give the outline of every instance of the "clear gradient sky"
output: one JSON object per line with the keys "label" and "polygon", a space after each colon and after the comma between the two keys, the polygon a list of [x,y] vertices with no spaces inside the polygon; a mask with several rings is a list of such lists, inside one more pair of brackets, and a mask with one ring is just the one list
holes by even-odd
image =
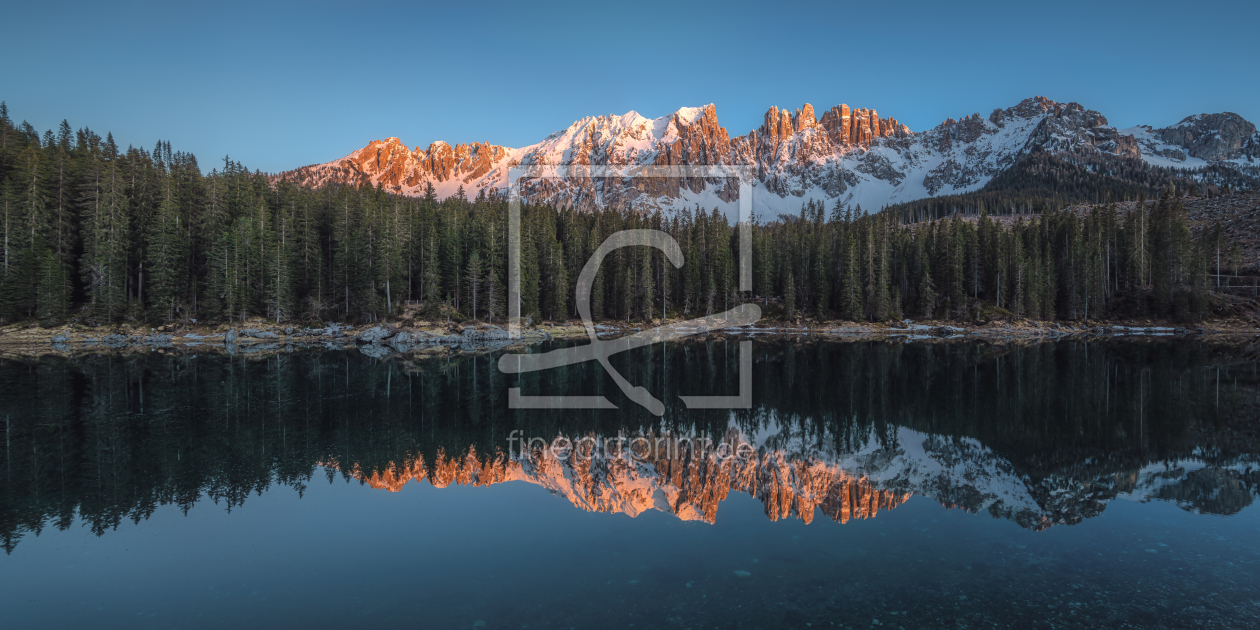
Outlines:
{"label": "clear gradient sky", "polygon": [[769,105],[792,108],[811,102],[817,111],[842,102],[892,115],[917,132],[950,117],[989,112],[1037,94],[1099,110],[1116,126],[1169,125],[1192,113],[1232,111],[1260,123],[1260,2],[1073,2],[1033,3],[983,2],[739,3],[637,2],[536,6],[529,2],[176,3],[24,1],[7,5],[0,45],[0,94],[15,121],[27,120],[43,131],[65,119],[126,143],[151,147],[158,138],[195,153],[206,171],[226,154],[250,167],[272,172],[340,157],[376,138],[399,136],[408,146],[477,141],[516,146],[531,144],[583,117],[635,110],[648,117],[665,115],[680,107],[716,103],[720,122],[735,136],[757,127]]}

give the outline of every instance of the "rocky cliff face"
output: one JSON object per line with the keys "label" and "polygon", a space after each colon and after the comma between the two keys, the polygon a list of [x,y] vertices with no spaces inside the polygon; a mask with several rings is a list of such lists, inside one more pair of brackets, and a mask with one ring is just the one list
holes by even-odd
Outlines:
{"label": "rocky cliff face", "polygon": [[1201,114],[1187,117],[1175,125],[1158,129],[1144,125],[1120,131],[1134,137],[1144,158],[1154,165],[1187,168],[1201,168],[1213,163],[1233,164],[1250,172],[1260,168],[1260,136],[1254,124],[1233,113],[1227,112],[1216,114]]}
{"label": "rocky cliff face", "polygon": [[1175,125],[1152,132],[1163,142],[1184,148],[1188,155],[1206,160],[1232,160],[1243,156],[1260,157],[1255,125],[1234,113],[1227,112],[1216,114],[1201,114],[1187,117]]}
{"label": "rocky cliff face", "polygon": [[457,144],[453,147],[441,141],[430,144],[427,149],[417,148],[412,152],[396,136],[382,140],[374,140],[365,147],[337,161],[298,169],[302,175],[294,177],[303,184],[315,186],[327,183],[357,184],[361,183],[378,184],[395,191],[420,188],[427,182],[441,183],[457,179],[475,180],[484,176],[507,155],[507,148],[486,143]]}
{"label": "rocky cliff face", "polygon": [[[528,147],[512,148],[486,143],[448,145],[442,141],[410,151],[397,137],[375,142],[337,161],[304,167],[278,175],[311,187],[326,183],[373,184],[403,195],[423,195],[431,185],[439,199],[455,194],[461,186],[467,194],[505,195],[509,169],[517,165],[626,166],[742,165],[754,172],[754,207],[764,215],[798,211],[805,199],[873,209],[889,203],[977,190],[1029,151],[1044,150],[1071,157],[1145,161],[1153,165],[1192,169],[1214,162],[1229,162],[1246,169],[1260,153],[1260,138],[1253,124],[1231,113],[1192,116],[1169,128],[1136,127],[1118,131],[1102,114],[1075,103],[1060,103],[1038,96],[982,117],[979,113],[946,121],[920,134],[873,109],[835,105],[818,116],[810,103],[793,110],[770,107],[758,129],[733,137],[720,124],[715,106],[685,108],[653,120],[635,113],[584,118]],[[530,200],[586,208],[597,206],[666,210],[698,204],[734,213],[739,183],[732,180],[599,177],[571,177],[565,180],[524,181],[521,193]]]}

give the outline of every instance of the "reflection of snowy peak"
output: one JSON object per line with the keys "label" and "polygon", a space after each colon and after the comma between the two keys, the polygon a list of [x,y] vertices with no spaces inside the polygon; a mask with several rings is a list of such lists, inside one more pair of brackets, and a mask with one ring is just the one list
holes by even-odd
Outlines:
{"label": "reflection of snowy peak", "polygon": [[[397,138],[376,141],[336,161],[299,168],[281,175],[308,187],[329,183],[380,185],[403,195],[422,196],[431,185],[438,199],[454,195],[462,187],[470,199],[480,193],[504,195],[512,166],[742,165],[754,171],[756,211],[768,215],[798,211],[805,198],[873,209],[891,203],[978,190],[1025,155],[1037,149],[1075,158],[1114,160],[1140,159],[1151,165],[1190,169],[1217,162],[1248,169],[1260,154],[1260,137],[1251,123],[1232,113],[1191,116],[1171,127],[1115,129],[1101,113],[1037,96],[984,117],[976,114],[918,133],[872,110],[835,106],[818,117],[810,105],[791,111],[770,107],[761,126],[734,138],[719,123],[714,105],[685,109],[651,120],[635,112],[584,118],[532,145],[517,149],[484,143],[449,145],[441,141],[411,151]],[[531,200],[586,208],[596,206],[672,209],[695,204],[732,211],[736,188],[728,181],[625,179],[613,177],[532,183],[522,192]]]}
{"label": "reflection of snowy peak", "polygon": [[[1009,462],[971,438],[952,438],[922,433],[901,427],[895,434],[882,440],[872,438],[854,453],[815,453],[814,457],[832,461],[839,468],[868,479],[873,487],[899,493],[929,496],[949,508],[959,508],[972,513],[988,511],[994,515],[1012,519],[1024,526],[1039,529],[1051,525],[1055,520],[1038,502],[1026,478],[1020,476]],[[796,440],[776,437],[767,441],[771,444],[790,444]]]}
{"label": "reflection of snowy peak", "polygon": [[[670,449],[669,453],[638,459],[626,457],[594,458],[567,457],[562,459],[543,452],[481,458],[475,451],[462,458],[439,457],[428,465],[422,460],[369,474],[360,471],[355,474],[373,487],[396,491],[412,479],[427,479],[438,488],[453,483],[463,485],[489,485],[509,481],[523,481],[544,487],[582,510],[635,515],[654,509],[671,513],[682,519],[715,522],[718,505],[732,491],[747,492],[762,501],[771,520],[796,516],[811,522],[817,509],[838,522],[875,516],[878,510],[895,508],[908,497],[894,492],[874,489],[868,481],[821,462],[791,461],[772,451],[747,459],[717,457],[712,453],[702,456],[684,450]],[[728,444],[739,444],[740,438],[735,432],[726,438]]]}
{"label": "reflection of snowy peak", "polygon": [[1121,494],[1120,498],[1142,501],[1157,500],[1166,500],[1175,502],[1184,509],[1197,513],[1228,515],[1236,513],[1253,502],[1253,496],[1260,491],[1260,466],[1255,462],[1239,462],[1218,466],[1210,465],[1198,460],[1180,460],[1148,465],[1133,475],[1134,482],[1131,491]]}
{"label": "reflection of snowy peak", "polygon": [[[387,470],[355,473],[373,487],[397,491],[410,479],[427,479],[437,488],[452,484],[485,485],[518,480],[545,487],[583,510],[636,515],[652,509],[671,513],[683,519],[715,522],[719,503],[732,491],[746,493],[761,500],[770,519],[797,517],[809,523],[818,512],[838,522],[870,517],[899,505],[914,494],[928,496],[948,507],[1012,520],[1026,528],[1043,529],[1056,524],[1074,524],[1101,513],[1110,500],[1171,500],[1192,511],[1231,514],[1249,505],[1260,488],[1260,474],[1254,463],[1211,467],[1189,460],[1131,470],[1094,465],[1035,479],[1015,469],[1012,463],[972,438],[951,438],[900,428],[891,435],[871,438],[845,453],[816,445],[836,443],[778,432],[748,437],[733,429],[718,443],[727,449],[684,449],[666,435],[668,445],[642,457],[559,457],[544,451],[482,457],[474,451],[463,457],[438,457],[432,463],[418,460]],[[737,453],[743,444],[752,457],[717,457],[718,452]]]}

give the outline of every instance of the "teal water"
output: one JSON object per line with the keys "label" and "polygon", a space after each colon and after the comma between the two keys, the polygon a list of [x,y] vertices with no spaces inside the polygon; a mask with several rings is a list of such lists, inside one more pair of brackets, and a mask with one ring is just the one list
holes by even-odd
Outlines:
{"label": "teal water", "polygon": [[[6,628],[388,627],[485,628],[1252,628],[1260,623],[1260,514],[1255,506],[1260,468],[1257,367],[1249,349],[1170,339],[1021,346],[804,341],[755,343],[753,410],[697,412],[683,408],[676,394],[735,394],[738,350],[722,341],[653,347],[613,360],[623,374],[667,400],[666,415],[657,419],[621,396],[597,366],[577,366],[521,379],[498,374],[493,356],[378,360],[356,352],[297,352],[261,358],[160,354],[0,362],[6,425],[0,527],[8,553],[0,559],[0,620]],[[699,448],[566,458],[509,445],[512,430],[528,436],[692,438],[752,446],[751,458],[720,460]],[[524,393],[604,394],[621,408],[607,411],[513,411],[506,407],[506,387],[519,385]]]}

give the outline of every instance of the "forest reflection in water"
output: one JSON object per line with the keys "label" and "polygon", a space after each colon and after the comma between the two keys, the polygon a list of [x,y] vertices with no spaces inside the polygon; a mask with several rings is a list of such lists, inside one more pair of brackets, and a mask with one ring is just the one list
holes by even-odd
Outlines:
{"label": "forest reflection in water", "polygon": [[[585,510],[631,514],[658,509],[688,520],[716,521],[721,501],[734,491],[758,498],[770,519],[825,517],[842,523],[897,507],[912,495],[925,495],[946,506],[990,514],[1031,530],[1076,523],[1101,513],[1115,497],[1169,501],[1193,512],[1231,515],[1254,502],[1260,478],[1257,366],[1252,349],[1179,339],[1138,339],[1101,342],[1066,341],[1013,347],[980,343],[899,343],[883,341],[768,341],[754,343],[752,410],[687,410],[678,394],[731,394],[738,389],[738,344],[717,340],[659,345],[616,356],[613,363],[631,383],[642,384],[667,403],[661,419],[624,399],[597,364],[580,365],[518,376],[499,373],[494,355],[382,361],[354,351],[299,351],[261,357],[159,353],[0,361],[0,412],[6,423],[0,529],[10,554],[24,536],[51,527],[66,529],[78,518],[99,535],[171,503],[187,511],[206,498],[230,509],[274,485],[301,491],[324,476],[352,478],[391,491],[416,478],[440,487],[521,481],[540,485]],[[512,438],[576,439],[644,436],[666,447],[596,458],[525,448]],[[529,394],[603,394],[620,406],[618,410],[508,410],[507,387]],[[726,458],[695,446],[705,440],[751,456]]]}

